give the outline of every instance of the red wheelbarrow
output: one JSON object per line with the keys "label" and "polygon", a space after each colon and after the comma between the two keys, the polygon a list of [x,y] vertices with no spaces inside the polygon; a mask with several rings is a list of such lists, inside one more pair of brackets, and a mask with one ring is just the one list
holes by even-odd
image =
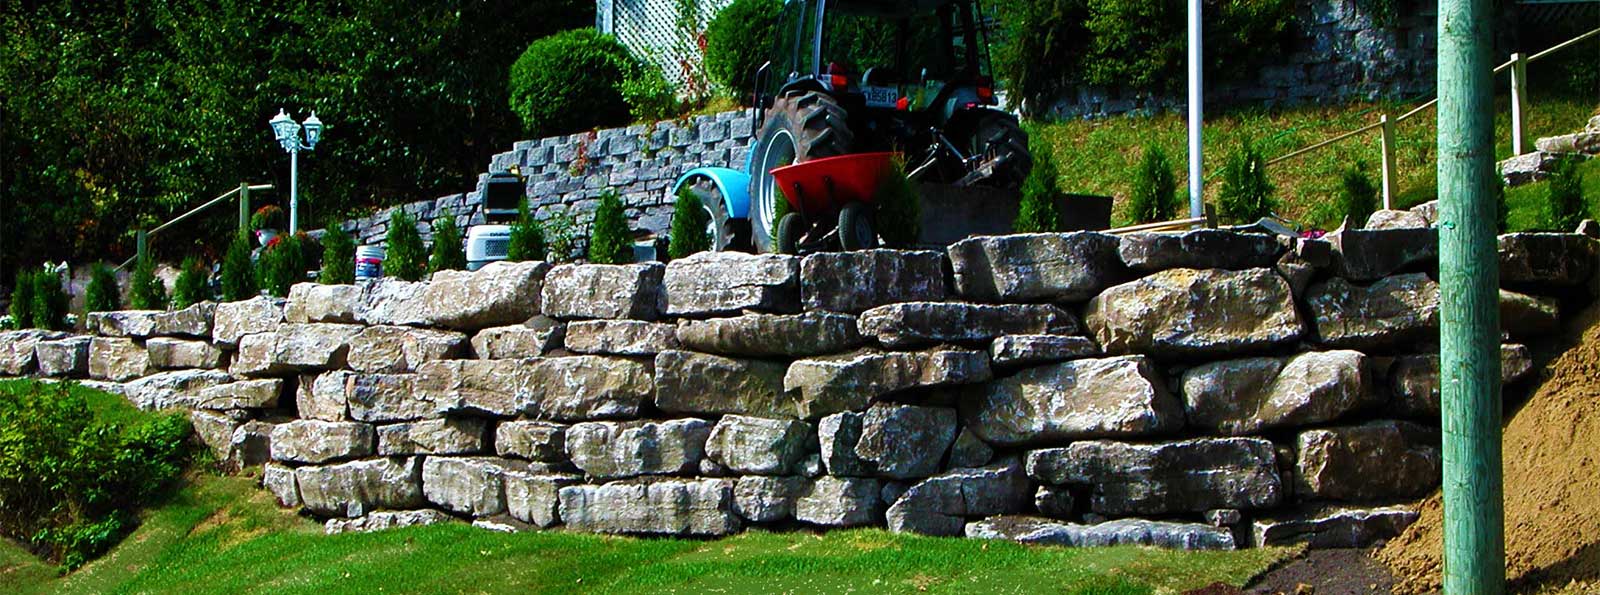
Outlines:
{"label": "red wheelbarrow", "polygon": [[847,251],[874,248],[878,238],[870,219],[877,189],[892,167],[893,152],[874,152],[823,158],[773,169],[770,173],[791,209],[777,224],[775,238],[779,252],[796,255],[802,250],[815,251],[835,244]]}

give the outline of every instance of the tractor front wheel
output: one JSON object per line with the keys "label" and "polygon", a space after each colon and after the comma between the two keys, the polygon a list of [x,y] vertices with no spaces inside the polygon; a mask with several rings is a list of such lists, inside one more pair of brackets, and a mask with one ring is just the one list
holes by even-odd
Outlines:
{"label": "tractor front wheel", "polygon": [[794,255],[799,253],[799,241],[803,232],[802,223],[798,214],[794,213],[787,213],[777,223],[775,240],[778,253],[783,254]]}
{"label": "tractor front wheel", "polygon": [[866,250],[876,247],[877,241],[876,234],[871,222],[871,213],[867,205],[861,202],[850,202],[841,209],[838,220],[838,231],[841,248],[846,251]]}
{"label": "tractor front wheel", "polygon": [[690,186],[690,190],[699,200],[708,217],[707,235],[711,240],[711,251],[747,250],[749,245],[749,222],[730,218],[721,190],[709,178],[700,177]]}

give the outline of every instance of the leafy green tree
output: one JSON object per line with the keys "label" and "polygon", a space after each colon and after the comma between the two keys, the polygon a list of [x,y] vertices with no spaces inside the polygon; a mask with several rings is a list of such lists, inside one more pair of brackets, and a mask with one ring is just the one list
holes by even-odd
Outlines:
{"label": "leafy green tree", "polygon": [[385,240],[386,247],[385,260],[383,266],[385,275],[407,281],[420,281],[426,273],[426,254],[415,218],[400,208],[392,209]]}
{"label": "leafy green tree", "polygon": [[1135,223],[1148,223],[1173,220],[1179,207],[1176,179],[1166,153],[1158,145],[1150,144],[1145,147],[1143,156],[1134,172],[1128,206],[1129,218]]}
{"label": "leafy green tree", "polygon": [[1273,196],[1275,190],[1265,172],[1265,160],[1252,142],[1246,142],[1229,156],[1223,175],[1223,180],[1218,199],[1218,206],[1225,220],[1237,223],[1252,223],[1261,218],[1271,216],[1277,204]]}
{"label": "leafy green tree", "polygon": [[235,236],[228,248],[221,267],[221,287],[223,300],[231,302],[249,299],[258,296],[260,291],[251,259],[250,239],[242,233]]}
{"label": "leafy green tree", "polygon": [[517,221],[511,226],[507,260],[512,262],[533,261],[541,261],[547,258],[546,242],[543,227],[537,219],[532,215],[526,200],[519,203],[519,213]]}
{"label": "leafy green tree", "polygon": [[710,216],[706,211],[700,198],[686,185],[679,192],[675,200],[670,232],[668,255],[673,260],[711,249],[712,239],[706,228],[710,223]]}
{"label": "leafy green tree", "polygon": [[57,330],[65,327],[69,299],[62,287],[61,277],[54,271],[46,269],[36,272],[32,277],[33,286],[31,312],[31,327],[49,330]]}
{"label": "leafy green tree", "polygon": [[96,263],[91,269],[90,280],[85,292],[85,312],[104,312],[121,310],[121,300],[115,272],[107,265],[103,263]]}
{"label": "leafy green tree", "polygon": [[719,11],[711,21],[705,33],[705,66],[712,79],[747,103],[754,92],[754,73],[768,57],[782,5],[780,0],[735,0]]}
{"label": "leafy green tree", "polygon": [[1058,187],[1058,175],[1053,155],[1050,151],[1042,151],[1034,155],[1033,167],[1023,184],[1021,190],[1022,195],[1017,217],[1013,224],[1013,231],[1017,233],[1046,233],[1059,231],[1063,226],[1062,215],[1058,210],[1058,198],[1061,193]]}
{"label": "leafy green tree", "polygon": [[1338,198],[1341,208],[1351,225],[1358,228],[1364,226],[1378,207],[1378,191],[1368,175],[1364,164],[1359,164],[1346,170],[1343,174]]}
{"label": "leafy green tree", "polygon": [[890,170],[881,181],[876,191],[874,220],[877,233],[890,248],[908,248],[915,245],[921,233],[921,207],[920,196],[906,174],[905,163],[897,157],[892,163]]}
{"label": "leafy green tree", "polygon": [[432,227],[433,233],[433,243],[428,265],[429,273],[444,270],[465,270],[467,266],[466,257],[460,233],[452,218],[447,216],[442,216],[434,220]]}
{"label": "leafy green tree", "polygon": [[622,94],[622,85],[645,66],[630,51],[612,36],[600,33],[591,27],[564,32],[534,41],[510,68],[509,106],[522,120],[526,131],[536,136],[569,133],[592,128],[627,123],[631,109]]}
{"label": "leafy green tree", "polygon": [[165,310],[168,306],[168,298],[165,286],[161,279],[155,275],[155,258],[148,256],[138,260],[131,278],[129,302],[132,308],[138,310]]}
{"label": "leafy green tree", "polygon": [[174,309],[182,309],[201,302],[207,301],[212,298],[209,282],[209,272],[196,257],[191,256],[184,259],[181,265],[179,274],[175,280],[172,297],[172,301]]}
{"label": "leafy green tree", "polygon": [[34,277],[36,273],[28,269],[20,269],[16,273],[10,301],[8,313],[12,320],[11,327],[15,329],[30,328],[33,323],[32,307],[35,284]]}
{"label": "leafy green tree", "polygon": [[633,262],[633,243],[621,200],[614,191],[608,191],[601,196],[592,222],[588,256],[589,262],[597,264],[628,264]]}
{"label": "leafy green tree", "polygon": [[1566,157],[1559,161],[1547,183],[1546,194],[1546,206],[1547,218],[1554,231],[1571,232],[1588,216],[1588,210],[1584,200],[1582,188],[1582,172],[1578,169],[1579,159]]}
{"label": "leafy green tree", "polygon": [[325,226],[325,231],[321,239],[324,252],[321,271],[317,280],[323,284],[354,284],[354,264],[355,246],[349,235],[343,231],[338,220],[330,220]]}

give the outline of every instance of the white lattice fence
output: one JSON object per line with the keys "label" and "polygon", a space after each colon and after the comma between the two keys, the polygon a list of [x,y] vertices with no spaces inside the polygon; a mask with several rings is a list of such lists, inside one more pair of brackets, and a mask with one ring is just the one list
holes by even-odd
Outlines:
{"label": "white lattice fence", "polygon": [[624,45],[658,65],[669,80],[678,84],[685,83],[691,73],[699,72],[701,60],[699,37],[715,14],[732,0],[597,0],[597,26],[601,31],[615,35]]}

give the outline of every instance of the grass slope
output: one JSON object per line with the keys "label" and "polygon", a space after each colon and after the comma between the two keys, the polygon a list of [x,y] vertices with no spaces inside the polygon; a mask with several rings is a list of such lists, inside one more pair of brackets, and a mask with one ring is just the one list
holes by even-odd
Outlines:
{"label": "grass slope", "polygon": [[[1062,176],[1061,185],[1065,191],[1116,195],[1115,224],[1127,222],[1123,210],[1135,167],[1146,143],[1158,145],[1174,158],[1181,193],[1187,186],[1186,116],[1174,112],[1145,117],[1132,116],[1031,125],[1033,151],[1053,150]],[[1334,106],[1308,106],[1270,110],[1237,110],[1207,115],[1205,164],[1207,201],[1214,201],[1220,188],[1219,171],[1229,153],[1248,139],[1256,142],[1269,159],[1376,121],[1383,112],[1397,117],[1418,103],[1360,102]],[[1304,225],[1326,229],[1337,227],[1342,216],[1334,201],[1344,169],[1363,162],[1375,184],[1379,182],[1381,159],[1377,130],[1269,167],[1267,171],[1284,206],[1280,214]],[[1429,110],[1396,125],[1398,204],[1407,207],[1435,198],[1435,172],[1436,112]],[[1529,140],[1580,130],[1597,107],[1594,98],[1572,98],[1540,93],[1535,89],[1528,119]],[[1510,156],[1509,103],[1501,97],[1496,108],[1496,159]],[[1525,202],[1512,202],[1512,226],[1536,227],[1536,212]]]}

